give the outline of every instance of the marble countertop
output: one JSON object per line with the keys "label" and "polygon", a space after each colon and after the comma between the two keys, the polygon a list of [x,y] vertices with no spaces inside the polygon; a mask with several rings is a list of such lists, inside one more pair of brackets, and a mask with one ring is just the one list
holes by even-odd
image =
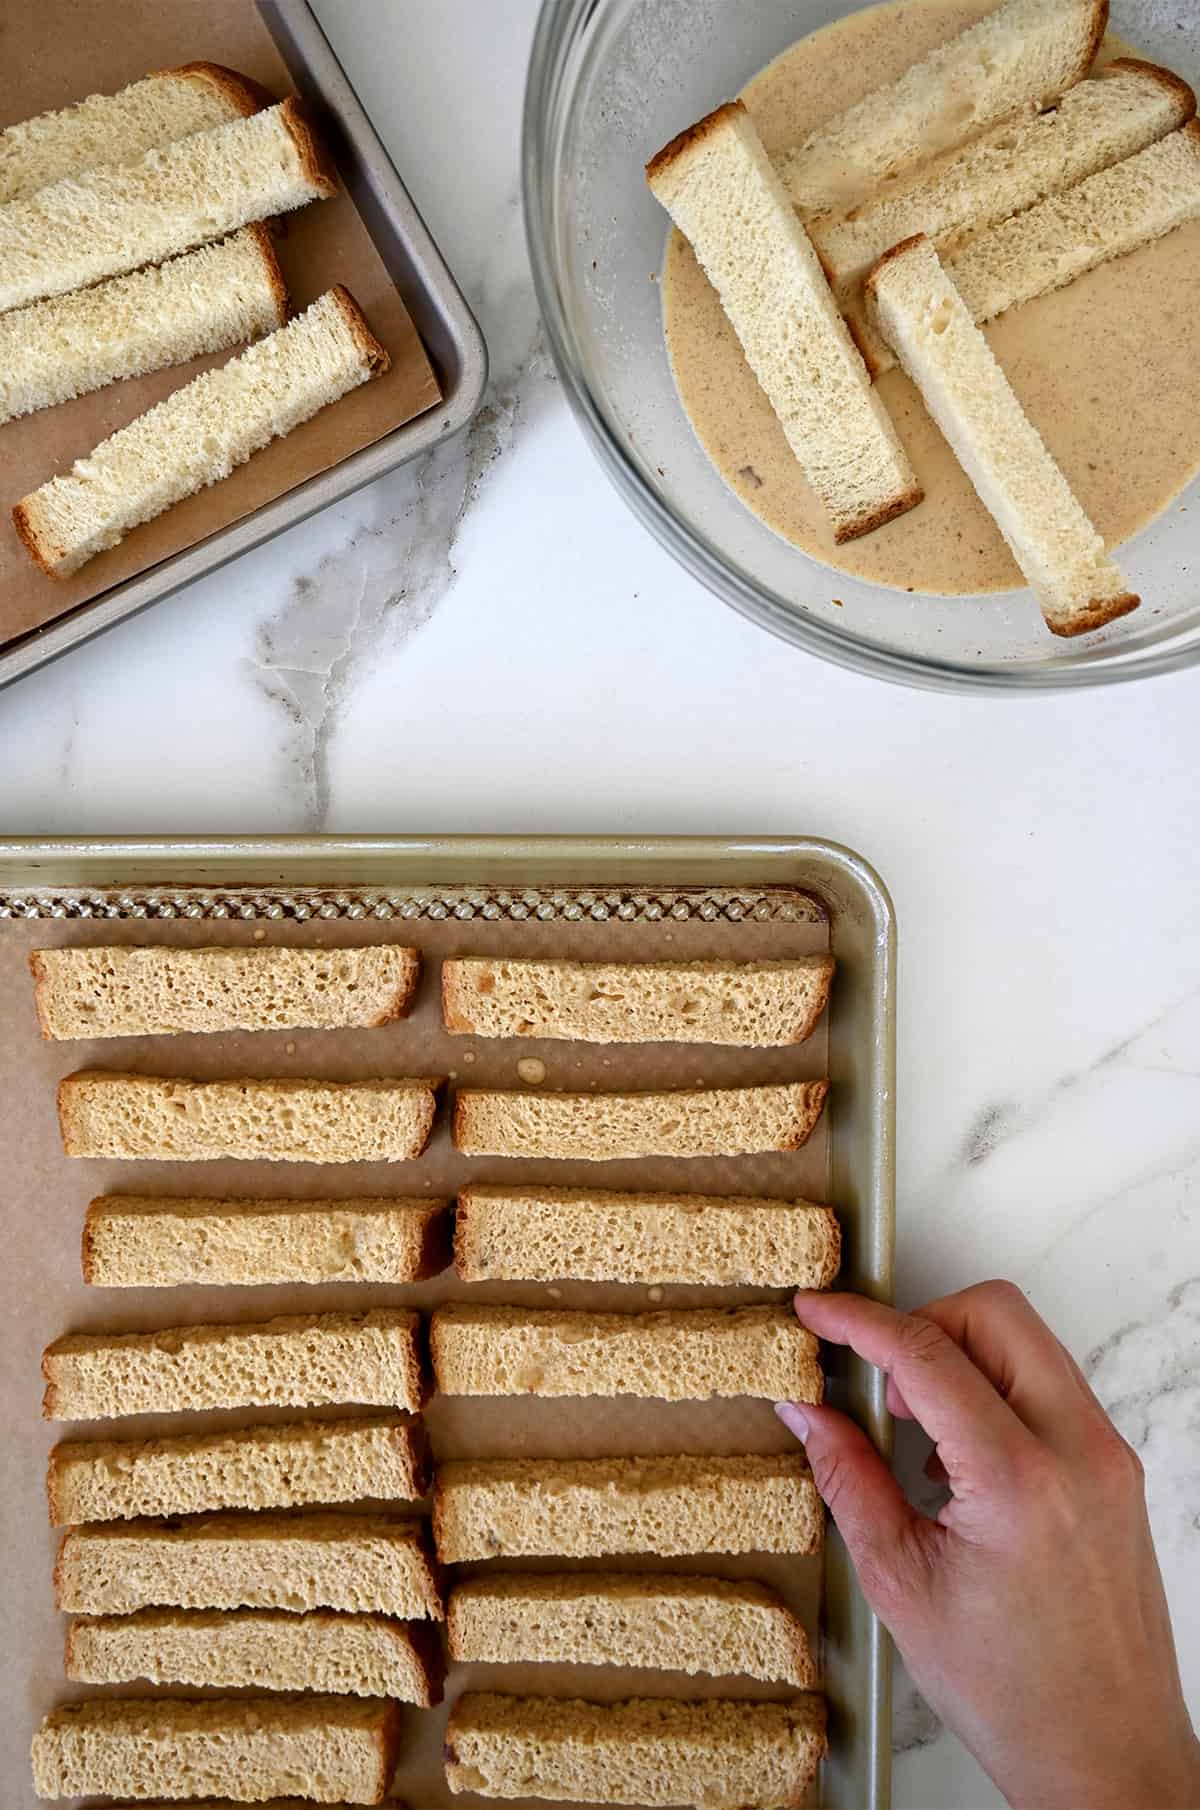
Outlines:
{"label": "marble countertop", "polygon": [[[811,833],[850,843],[877,865],[896,899],[901,941],[899,1294],[909,1304],[993,1273],[1013,1276],[1071,1347],[1146,1464],[1151,1508],[1193,1711],[1200,1712],[1200,820],[1200,673],[1070,697],[965,699],[893,688],[816,663],[742,621],[677,568],[624,509],[575,428],[540,339],[522,233],[517,181],[521,85],[537,0],[315,1],[319,16],[483,325],[492,354],[492,392],[469,433],[0,695],[0,831],[7,834],[328,830]],[[901,1677],[897,1680],[895,1804],[902,1810],[975,1810],[1001,1800]]]}

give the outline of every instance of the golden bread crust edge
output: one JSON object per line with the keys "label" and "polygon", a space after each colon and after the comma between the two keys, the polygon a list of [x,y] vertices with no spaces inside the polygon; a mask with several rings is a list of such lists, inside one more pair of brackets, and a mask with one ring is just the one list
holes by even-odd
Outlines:
{"label": "golden bread crust edge", "polygon": [[[421,975],[421,960],[416,948],[404,948],[396,952],[404,956],[403,971],[390,1001],[370,1022],[369,1028],[377,1028],[404,1018],[409,1015]],[[385,361],[388,355],[384,352]]]}
{"label": "golden bread crust edge", "polygon": [[270,231],[264,222],[252,222],[246,230],[250,233],[263,265],[266,278],[272,292],[278,326],[284,326],[290,317],[291,309],[290,296]]}
{"label": "golden bread crust edge", "polygon": [[1082,53],[1076,74],[1068,85],[1072,86],[1087,76],[1100,49],[1109,21],[1110,0],[1096,0],[1092,25],[1089,38]]}
{"label": "golden bread crust edge", "polygon": [[646,179],[651,186],[657,177],[687,151],[702,143],[711,134],[732,120],[746,114],[748,110],[739,98],[722,104],[698,121],[684,129],[652,156],[645,166]]}
{"label": "golden bread crust edge", "polygon": [[448,959],[443,964],[441,972],[441,1003],[444,1028],[452,1034],[471,1034],[472,1022],[460,1008],[459,1003],[461,989],[457,973],[457,964]]}
{"label": "golden bread crust edge", "polygon": [[836,527],[834,534],[835,544],[839,545],[867,534],[908,512],[922,502],[925,494],[921,485],[915,481],[910,487],[881,506]]}
{"label": "golden bread crust edge", "polygon": [[803,1083],[803,1099],[792,1129],[784,1135],[777,1148],[783,1151],[801,1148],[810,1138],[822,1113],[829,1091],[829,1083],[826,1078]]}
{"label": "golden bread crust edge", "polygon": [[46,1008],[46,994],[49,982],[43,958],[45,951],[35,949],[29,952],[28,964],[34,987],[34,1000],[41,1035],[44,1040],[54,1040],[54,1035]]}
{"label": "golden bread crust edge", "polygon": [[29,506],[35,500],[32,494],[13,506],[11,513],[16,532],[27,553],[46,576],[57,579],[60,575],[55,560],[62,555],[45,543]]}
{"label": "golden bread crust edge", "polygon": [[280,105],[280,117],[295,145],[304,175],[322,197],[329,198],[340,193],[340,184],[333,161],[302,102],[295,95],[287,97]]}
{"label": "golden bread crust edge", "polygon": [[1196,96],[1190,85],[1172,70],[1140,58],[1122,57],[1115,60],[1102,71],[1100,79],[1104,79],[1118,72],[1141,75],[1177,100],[1183,111],[1182,126],[1196,117]]}
{"label": "golden bread crust edge", "polygon": [[149,72],[154,76],[178,78],[202,82],[218,90],[243,118],[277,104],[277,98],[261,84],[224,65],[209,61],[199,60],[183,65]]}
{"label": "golden bread crust edge", "polygon": [[334,285],[330,291],[342,313],[363,358],[371,377],[382,375],[390,368],[391,361],[388,353],[373,333],[359,305],[349,290],[340,283]]}
{"label": "golden bread crust edge", "polygon": [[1140,594],[1126,592],[1117,597],[1095,600],[1070,616],[1053,619],[1047,618],[1047,625],[1053,634],[1062,638],[1073,638],[1100,628],[1130,613],[1141,604]]}
{"label": "golden bread crust edge", "polygon": [[887,250],[866,275],[863,282],[864,293],[868,299],[875,293],[878,280],[884,274],[891,263],[901,259],[925,242],[927,237],[924,233],[917,233],[904,238]]}

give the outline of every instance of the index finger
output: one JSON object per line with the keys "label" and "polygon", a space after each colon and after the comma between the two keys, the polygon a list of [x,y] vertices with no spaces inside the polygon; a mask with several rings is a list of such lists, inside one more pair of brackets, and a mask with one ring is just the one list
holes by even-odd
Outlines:
{"label": "index finger", "polygon": [[848,1347],[892,1378],[918,1422],[936,1443],[952,1482],[963,1475],[987,1476],[1030,1453],[1038,1442],[978,1367],[940,1326],[918,1314],[904,1314],[884,1304],[850,1293],[798,1292],[794,1304],[798,1319],[821,1339]]}

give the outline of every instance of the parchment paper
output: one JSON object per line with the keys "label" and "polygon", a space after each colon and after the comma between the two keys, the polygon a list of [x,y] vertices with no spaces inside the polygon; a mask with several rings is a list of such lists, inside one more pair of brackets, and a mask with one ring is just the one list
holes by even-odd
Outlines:
{"label": "parchment paper", "polygon": [[[344,193],[286,216],[278,223],[277,246],[295,312],[339,280],[351,290],[392,361],[390,369],[260,452],[225,480],[181,502],[64,581],[43,575],[19,543],[10,515],[13,504],[198,373],[235,356],[237,347],[137,378],[0,426],[0,644],[25,633],[228,525],[376,440],[440,400],[439,385],[407,311],[351,199]],[[252,0],[38,0],[38,4],[0,8],[0,127],[71,103],[92,92],[112,92],[154,70],[206,59],[237,68],[282,100],[294,87]]]}
{"label": "parchment paper", "polygon": [[[828,926],[817,906],[804,899],[802,921],[609,923],[444,921],[184,922],[0,923],[0,1091],[5,1117],[3,1180],[5,1313],[0,1321],[0,1381],[8,1446],[0,1500],[7,1579],[0,1677],[6,1724],[0,1749],[0,1803],[8,1810],[32,1810],[27,1744],[40,1717],[59,1700],[91,1693],[62,1679],[64,1620],[53,1608],[51,1570],[56,1543],[47,1526],[43,1484],[47,1453],[57,1437],[126,1436],[301,1417],[296,1409],[137,1418],[79,1427],[41,1421],[40,1351],[67,1330],[132,1330],[206,1321],[258,1321],[278,1314],[408,1303],[424,1310],[452,1298],[625,1308],[787,1298],[767,1290],[585,1285],[458,1284],[451,1271],[424,1285],[107,1290],[85,1288],[79,1270],[80,1231],[87,1201],[102,1192],[310,1197],[370,1194],[452,1194],[469,1179],[827,1198],[825,1117],[807,1146],[795,1153],[694,1161],[663,1159],[592,1164],[466,1159],[452,1149],[445,1103],[426,1154],[412,1163],[313,1166],[263,1163],[126,1163],[70,1160],[61,1154],[54,1093],[59,1077],[86,1065],[201,1078],[221,1076],[442,1074],[454,1085],[521,1088],[517,1059],[536,1055],[546,1064],[545,1087],[571,1090],[730,1085],[821,1076],[828,1062],[825,1023],[798,1048],[762,1051],[671,1045],[626,1047],[451,1037],[440,1027],[439,962],[445,954],[494,952],[623,959],[782,958],[828,947]],[[305,1031],[45,1043],[38,1034],[26,957],[34,947],[112,943],[243,944],[268,942],[325,946],[398,940],[421,948],[425,965],[414,1013],[400,1024],[368,1031]],[[767,1403],[742,1399],[712,1403],[435,1397],[426,1416],[435,1457],[796,1450]],[[789,1687],[635,1670],[527,1665],[456,1667],[446,1682],[448,1700],[467,1687],[609,1699],[632,1695],[788,1697]],[[752,1555],[740,1558],[521,1561],[520,1569],[655,1569],[762,1578],[792,1603],[817,1641],[821,1561]],[[431,1712],[407,1708],[395,1792],[415,1810],[486,1801],[448,1793],[441,1767],[445,1704]],[[159,1694],[144,1684],[111,1695]]]}

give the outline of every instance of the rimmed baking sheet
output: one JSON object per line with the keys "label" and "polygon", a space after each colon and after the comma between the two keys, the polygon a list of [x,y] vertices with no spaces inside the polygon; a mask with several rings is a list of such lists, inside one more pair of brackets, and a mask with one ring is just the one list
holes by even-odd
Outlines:
{"label": "rimmed baking sheet", "polygon": [[350,288],[391,357],[391,369],[260,452],[226,480],[177,505],[66,580],[51,579],[36,568],[18,541],[9,513],[16,501],[199,372],[232,357],[230,350],[112,385],[75,401],[0,425],[0,464],[6,483],[0,513],[0,685],[429,447],[464,425],[478,402],[487,370],[483,340],[305,0],[209,0],[206,5],[164,6],[153,0],[47,0],[34,11],[7,20],[0,69],[0,124],[14,122],[95,92],[114,91],[152,70],[206,59],[232,65],[279,97],[298,90],[309,103],[336,158],[345,191],[332,201],[315,203],[277,222],[277,248],[297,311],[337,281]]}
{"label": "rimmed baking sheet", "polygon": [[[7,1173],[10,1276],[18,1281],[0,1335],[9,1390],[10,1456],[2,1502],[9,1552],[20,1551],[0,1666],[6,1701],[23,1707],[0,1752],[4,1802],[31,1803],[27,1755],[30,1728],[53,1702],[83,1692],[61,1681],[62,1626],[49,1591],[53,1543],[45,1526],[41,1486],[47,1448],[64,1430],[40,1422],[38,1360],[43,1344],[66,1329],[130,1329],[395,1301],[427,1308],[448,1297],[635,1307],[773,1298],[771,1291],[457,1283],[451,1274],[408,1288],[361,1287],[88,1291],[79,1279],[78,1238],[85,1201],[103,1190],[293,1196],[452,1192],[467,1179],[597,1181],[597,1166],[469,1161],[451,1149],[444,1110],[428,1152],[414,1164],[337,1166],[71,1163],[61,1155],[52,1097],[58,1076],[88,1064],[178,1075],[448,1073],[452,1085],[520,1086],[517,1057],[540,1057],[548,1086],[575,1089],[733,1084],[833,1074],[830,1113],[803,1151],[741,1159],[603,1164],[602,1184],[833,1199],[842,1211],[848,1281],[884,1294],[890,1289],[890,925],[883,896],[851,858],[762,859],[763,884],[721,883],[716,844],[710,886],[645,884],[631,866],[627,882],[588,887],[582,860],[576,883],[539,885],[528,862],[478,844],[466,883],[419,885],[431,855],[394,845],[388,885],[239,887],[228,873],[217,888],[185,889],[181,867],[160,888],[90,884],[85,860],[74,865],[79,885],[27,888],[31,849],[0,853],[0,933],[0,970],[8,1003],[0,1049],[10,1134]],[[340,944],[411,940],[427,964],[416,1008],[404,1023],[373,1031],[269,1033],[45,1044],[38,1037],[25,965],[30,947],[97,942]],[[440,1027],[437,966],[445,954],[489,951],[625,958],[783,957],[833,945],[841,964],[830,1011],[812,1040],[791,1050],[751,1051],[668,1045],[628,1048],[450,1038]],[[767,1404],[434,1399],[427,1420],[436,1456],[794,1449]],[[832,1538],[823,1561],[758,1557],[660,1562],[665,1569],[765,1578],[795,1605],[821,1650],[831,1700],[833,1749],[819,1801],[831,1806],[886,1803],[887,1718],[880,1639]],[[449,1695],[469,1684],[609,1698],[631,1694],[787,1696],[788,1691],[743,1680],[532,1666],[454,1669]],[[407,1711],[397,1794],[429,1810],[452,1802],[441,1773],[444,1711]],[[836,1361],[831,1391],[853,1401],[883,1439],[882,1405],[873,1379]],[[188,1416],[196,1427],[286,1417],[283,1412]],[[234,863],[248,879],[263,875],[265,858],[251,842]],[[181,1427],[177,1419],[120,1422],[121,1434]],[[453,843],[422,845],[443,861]]]}

